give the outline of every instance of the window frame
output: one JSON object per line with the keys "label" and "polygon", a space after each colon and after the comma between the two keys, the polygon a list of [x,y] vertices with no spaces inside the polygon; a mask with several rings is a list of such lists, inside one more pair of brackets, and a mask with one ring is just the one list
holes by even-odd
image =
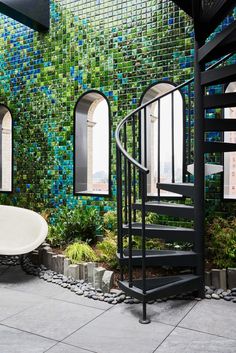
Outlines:
{"label": "window frame", "polygon": [[[73,138],[73,192],[74,196],[85,196],[104,197],[111,198],[111,108],[110,103],[106,95],[102,92],[98,90],[93,89],[85,92],[78,98],[74,107],[74,111],[73,115],[74,115]],[[81,102],[85,96],[90,95],[95,94],[98,98],[93,99],[88,106],[88,111],[91,106],[99,97],[105,99],[108,107],[108,164],[108,192],[106,193],[89,192],[84,192],[78,191],[78,177],[79,179],[78,172],[79,168],[77,165],[78,146],[77,146],[76,142],[78,119],[78,107]]]}
{"label": "window frame", "polygon": [[[13,151],[14,149],[14,132],[13,125],[14,127],[13,120],[13,115],[11,109],[6,105],[2,103],[0,103],[0,193],[3,194],[12,194],[13,192],[13,179],[14,173],[13,175],[14,157]],[[2,190],[2,125],[3,119],[6,113],[8,113],[9,112],[11,116],[11,186],[11,190]]]}
{"label": "window frame", "polygon": [[[186,177],[188,173],[187,170],[187,165],[186,160],[187,152],[186,137],[187,139],[186,130],[186,123],[187,125],[186,116],[186,102],[184,93],[179,88],[178,92],[181,94],[183,106],[183,149],[182,176],[182,182],[186,182]],[[153,87],[159,84],[168,84],[173,86],[173,88],[178,87],[178,84],[168,80],[159,80],[161,81],[156,81],[147,86],[145,90],[143,92],[140,98],[138,107],[145,103],[143,101],[145,97],[145,96],[148,92]],[[186,197],[182,196],[184,195],[176,196],[162,196],[158,197],[163,200],[167,199],[170,200],[181,200]],[[151,200],[155,199],[159,196],[157,195],[151,195],[147,194],[147,198]],[[155,97],[151,97],[147,100],[150,100]]]}

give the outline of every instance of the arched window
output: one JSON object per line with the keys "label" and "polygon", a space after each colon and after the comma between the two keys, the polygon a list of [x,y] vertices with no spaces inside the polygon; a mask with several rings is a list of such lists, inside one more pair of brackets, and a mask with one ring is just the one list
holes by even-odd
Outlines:
{"label": "arched window", "polygon": [[[236,199],[236,152],[226,152],[228,153],[224,153],[224,198],[227,199]],[[224,115],[225,118],[230,119],[236,119],[236,101],[235,103],[235,107],[225,108]],[[235,131],[231,131],[229,132],[224,132],[224,141],[230,143],[236,143],[236,133]],[[231,82],[228,86],[226,90],[226,93],[231,93],[236,92],[236,82]]]}
{"label": "arched window", "polygon": [[[160,177],[159,181],[162,183],[183,182],[183,137],[184,119],[183,98],[181,92],[177,89],[173,94],[169,94],[165,97],[161,98],[160,103],[160,108],[157,101],[147,107],[147,144],[148,148],[147,153],[147,168],[149,169],[148,180],[148,189],[147,191],[149,196],[157,196],[157,187],[158,177]],[[170,91],[175,87],[172,83],[162,82],[153,85],[146,90],[142,97],[141,104],[143,104],[154,98],[162,95]],[[161,191],[160,196],[167,197],[179,196],[179,195],[162,190]],[[173,121],[172,120],[172,111],[174,112]],[[172,134],[172,124],[173,126],[173,137]],[[158,141],[158,136],[160,136],[160,141]],[[160,126],[160,135],[158,130]]]}
{"label": "arched window", "polygon": [[97,91],[89,91],[82,95],[77,102],[75,109],[75,123],[74,164],[74,186],[75,194],[88,194],[109,195],[110,191],[110,109],[108,100],[103,94]]}
{"label": "arched window", "polygon": [[12,191],[12,117],[10,112],[8,108],[4,105],[0,104],[0,191],[4,192],[8,192]]}

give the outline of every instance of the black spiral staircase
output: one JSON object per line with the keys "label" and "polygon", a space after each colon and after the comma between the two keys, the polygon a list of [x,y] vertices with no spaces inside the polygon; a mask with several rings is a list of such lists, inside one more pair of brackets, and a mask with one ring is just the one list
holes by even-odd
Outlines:
{"label": "black spiral staircase", "polygon": [[[118,248],[117,255],[119,259],[121,270],[120,288],[128,295],[138,299],[143,303],[143,315],[140,323],[149,323],[146,313],[146,305],[149,301],[191,292],[199,297],[204,298],[204,254],[205,154],[210,153],[236,151],[236,144],[223,142],[223,136],[220,142],[209,142],[206,137],[208,132],[236,131],[236,119],[207,119],[207,110],[228,107],[236,106],[236,93],[225,93],[225,84],[236,80],[236,64],[232,64],[233,60],[233,55],[236,50],[236,20],[226,27],[212,39],[207,39],[236,5],[236,0],[175,0],[174,2],[193,19],[195,34],[195,46],[194,79],[190,80],[142,105],[121,121],[116,131],[117,159],[117,198],[118,220]],[[174,93],[178,90],[183,93],[186,101],[184,106],[186,114],[186,145],[184,149],[187,161],[186,165],[194,162],[194,176],[193,181],[185,169],[182,183],[176,183],[175,166],[174,133],[172,133],[172,177],[171,183],[162,183],[160,172],[160,121],[162,105],[160,101],[170,94],[174,108]],[[148,178],[147,157],[148,152],[147,123],[152,103],[158,104],[157,194],[151,197],[147,193]],[[161,239],[165,242],[187,242],[192,244],[192,250],[188,251],[164,250],[147,250],[146,241],[156,238]],[[147,224],[146,217],[150,212],[178,219],[186,219],[192,221],[192,228],[179,227],[160,224]],[[168,266],[176,268],[176,275],[147,278],[147,270],[148,266]],[[172,192],[183,196],[181,200],[163,202],[161,196],[161,190]],[[223,94],[209,94],[209,87],[221,84]],[[134,248],[133,243],[134,236],[140,237],[142,246],[138,249]],[[171,120],[173,131],[175,120],[175,111],[173,107]],[[133,274],[136,267],[140,268],[140,278]],[[194,121],[194,132],[192,137],[192,121]],[[183,267],[190,271],[177,271]],[[124,274],[125,269],[128,269],[126,278]],[[194,108],[194,118],[192,114]]]}

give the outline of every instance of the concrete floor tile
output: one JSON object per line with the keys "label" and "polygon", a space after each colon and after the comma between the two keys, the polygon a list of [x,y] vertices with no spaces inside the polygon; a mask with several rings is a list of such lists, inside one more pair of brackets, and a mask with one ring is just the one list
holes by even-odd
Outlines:
{"label": "concrete floor tile", "polygon": [[[186,328],[194,329],[203,332],[217,335],[233,339],[236,338],[236,304],[222,300],[218,301],[211,299],[213,300],[204,300],[198,303],[182,321],[179,326]],[[236,343],[235,345],[235,353],[236,351]]]}
{"label": "concrete floor tile", "polygon": [[7,288],[1,288],[0,291],[0,321],[1,321],[24,310],[44,301],[45,299],[39,296],[33,294],[27,293],[25,293]]}
{"label": "concrete floor tile", "polygon": [[11,328],[0,325],[0,352],[3,353],[43,353],[55,344],[55,341],[44,338],[27,333]]}
{"label": "concrete floor tile", "polygon": [[49,299],[41,304],[35,306],[9,319],[3,321],[4,324],[33,333],[57,340],[61,340],[94,318],[101,314],[101,310],[98,309],[85,307],[70,303],[68,303],[56,300]]}
{"label": "concrete floor tile", "polygon": [[154,353],[236,353],[236,341],[231,339],[223,338],[207,334],[185,329],[180,328],[176,328],[170,335],[161,345]]}
{"label": "concrete floor tile", "polygon": [[79,330],[66,339],[65,342],[86,349],[100,353],[129,353],[133,352],[138,353],[151,353],[167,336],[172,331],[173,327],[165,324],[154,322],[148,325],[141,325],[138,321],[137,317],[128,310],[125,305],[120,305],[106,312],[95,320]]}
{"label": "concrete floor tile", "polygon": [[91,351],[81,349],[73,346],[61,343],[58,343],[53,347],[50,349],[49,349],[47,353],[88,353]]}

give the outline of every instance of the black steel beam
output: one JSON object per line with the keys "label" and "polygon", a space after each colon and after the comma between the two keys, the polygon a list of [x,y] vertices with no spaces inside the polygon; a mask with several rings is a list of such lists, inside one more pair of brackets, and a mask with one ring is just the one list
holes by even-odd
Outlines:
{"label": "black steel beam", "polygon": [[219,131],[236,131],[236,119],[205,119],[205,125],[204,129],[209,132],[212,131],[214,132]]}
{"label": "black steel beam", "polygon": [[222,108],[232,107],[236,107],[236,93],[223,93],[225,94],[220,94],[208,95],[204,96],[204,101],[203,99],[205,109]]}
{"label": "black steel beam", "polygon": [[232,64],[225,67],[209,70],[201,73],[201,84],[204,85],[214,85],[218,84],[231,82],[236,80],[236,64]]}
{"label": "black steel beam", "polygon": [[29,27],[37,31],[42,32],[46,32],[49,30],[50,20],[50,13],[49,0],[36,0],[38,1],[32,0],[0,0],[0,12]]}

